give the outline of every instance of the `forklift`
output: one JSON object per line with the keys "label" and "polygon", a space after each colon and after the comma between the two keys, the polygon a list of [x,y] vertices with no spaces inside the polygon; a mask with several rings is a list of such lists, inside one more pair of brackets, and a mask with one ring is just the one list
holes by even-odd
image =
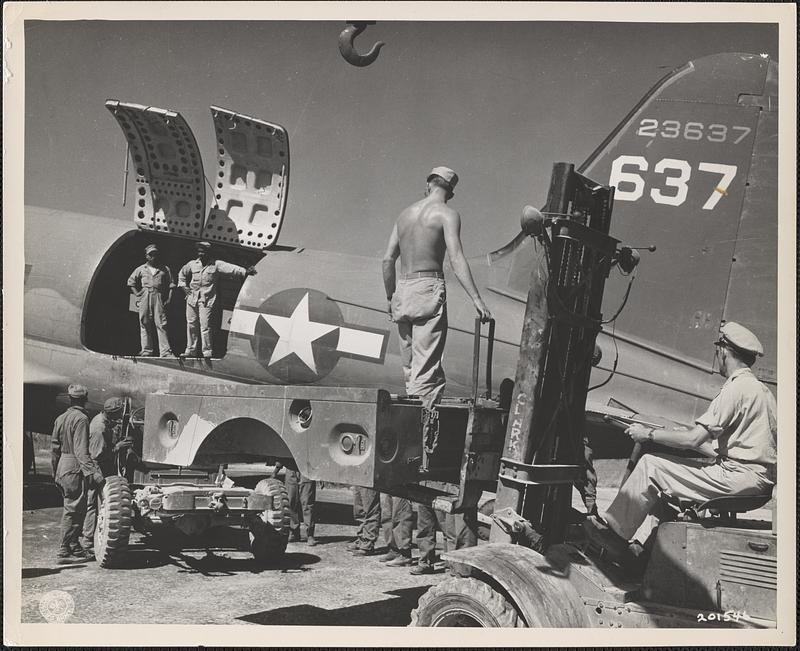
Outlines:
{"label": "forklift", "polygon": [[[614,264],[628,274],[639,262],[638,251],[609,236],[614,189],[596,183],[575,171],[571,164],[555,164],[544,212],[526,206],[521,228],[543,248],[543,263],[532,271],[513,390],[506,386],[496,406],[475,399],[470,420],[481,421],[492,408],[505,413],[505,436],[497,474],[495,507],[488,544],[443,553],[453,575],[427,590],[411,614],[411,626],[594,628],[651,627],[739,627],[768,628],[776,626],[777,551],[774,524],[736,519],[736,515],[765,505],[773,496],[726,497],[699,504],[677,500],[662,490],[660,522],[645,544],[625,551],[596,548],[570,519],[572,486],[582,475],[585,406],[595,341],[602,324],[601,306],[605,281]],[[443,504],[457,511],[472,499],[461,496]],[[628,464],[628,473],[645,450],[637,443]],[[475,466],[483,462],[477,454],[472,460]],[[463,486],[469,494],[469,480]]]}

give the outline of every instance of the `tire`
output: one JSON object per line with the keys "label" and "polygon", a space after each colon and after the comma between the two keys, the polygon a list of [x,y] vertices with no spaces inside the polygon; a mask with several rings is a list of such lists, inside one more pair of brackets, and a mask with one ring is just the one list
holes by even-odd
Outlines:
{"label": "tire", "polygon": [[95,553],[99,566],[105,568],[117,566],[125,556],[128,545],[132,519],[132,503],[130,487],[126,479],[118,476],[108,476],[105,480],[102,492],[101,502],[98,507],[97,522],[94,541]]}
{"label": "tire", "polygon": [[429,589],[420,599],[417,608],[411,612],[411,626],[424,627],[492,627],[512,628],[524,626],[513,606],[502,595],[480,580],[473,578],[459,578],[453,577],[445,580]]}
{"label": "tire", "polygon": [[252,518],[250,524],[250,550],[257,562],[262,565],[277,562],[285,552],[288,541],[290,525],[290,513],[288,493],[282,481],[272,478],[260,480],[253,492],[257,494],[271,496],[273,506]]}

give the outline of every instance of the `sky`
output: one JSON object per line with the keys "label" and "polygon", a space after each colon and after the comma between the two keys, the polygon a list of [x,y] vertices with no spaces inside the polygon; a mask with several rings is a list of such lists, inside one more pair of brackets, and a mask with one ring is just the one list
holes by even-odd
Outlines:
{"label": "sky", "polygon": [[25,32],[26,82],[25,203],[132,221],[134,177],[129,177],[127,207],[121,206],[125,147],[123,134],[103,103],[110,98],[179,111],[193,130],[208,171],[214,163],[214,142],[209,106],[214,104],[285,126],[290,138],[290,186],[281,244],[381,257],[394,219],[405,206],[422,196],[426,174],[434,165],[449,165],[461,176],[452,205],[462,214],[464,248],[469,257],[497,249],[517,234],[522,205],[543,205],[554,161],[581,163],[642,96],[666,73],[693,58],[724,51],[766,53],[777,59],[777,26],[765,24],[698,24],[530,22],[377,22],[356,39],[357,50],[366,51],[376,39],[387,42],[375,63],[362,69],[349,66],[338,53],[337,38],[345,21],[27,21]]}

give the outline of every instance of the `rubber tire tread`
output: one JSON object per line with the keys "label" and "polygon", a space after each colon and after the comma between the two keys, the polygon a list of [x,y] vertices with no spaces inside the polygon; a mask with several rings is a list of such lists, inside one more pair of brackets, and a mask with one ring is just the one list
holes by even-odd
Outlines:
{"label": "rubber tire tread", "polygon": [[487,622],[486,627],[516,628],[524,625],[515,608],[499,593],[486,583],[474,578],[451,577],[430,588],[419,600],[418,605],[411,613],[411,627],[431,626],[435,618],[439,618],[446,610],[448,606],[456,606],[476,616],[477,620]]}
{"label": "rubber tire tread", "polygon": [[260,481],[254,489],[254,493],[273,497],[273,505],[277,496],[280,505],[269,519],[260,518],[264,525],[257,537],[250,531],[250,550],[258,564],[271,564],[277,562],[284,554],[287,547],[291,520],[288,493],[284,483],[274,478],[268,478]]}
{"label": "rubber tire tread", "polygon": [[[124,557],[127,550],[132,521],[132,502],[131,491],[126,479],[119,476],[108,476],[103,487],[103,498],[98,510],[102,511],[103,528],[97,527],[94,542],[96,559],[100,567],[109,568],[118,565]],[[98,512],[98,525],[101,516]]]}

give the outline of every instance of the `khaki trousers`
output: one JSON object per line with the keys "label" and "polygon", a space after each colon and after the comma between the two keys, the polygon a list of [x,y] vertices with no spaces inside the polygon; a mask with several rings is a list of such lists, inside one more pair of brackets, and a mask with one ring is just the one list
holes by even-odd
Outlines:
{"label": "khaki trousers", "polygon": [[477,546],[477,533],[478,525],[476,508],[469,509],[463,513],[447,514],[424,505],[418,505],[418,522],[417,543],[420,554],[418,561],[418,565],[433,565],[435,559],[436,537],[436,531],[441,530],[444,537],[444,551],[450,551],[466,547]]}
{"label": "khaki trousers", "polygon": [[213,307],[206,306],[199,303],[193,307],[187,301],[186,308],[187,334],[187,342],[186,355],[195,355],[197,351],[198,339],[200,339],[202,346],[202,355],[209,358],[213,356],[212,349],[212,340],[211,323],[213,316]]}
{"label": "khaki trousers", "polygon": [[290,530],[299,534],[301,525],[305,520],[307,536],[314,536],[316,517],[316,482],[305,477],[298,471],[287,469],[285,483],[287,490],[291,515]]}
{"label": "khaki trousers", "polygon": [[397,283],[391,306],[393,319],[398,325],[401,357],[407,393],[411,395],[426,396],[432,399],[440,397],[445,387],[445,376],[442,364],[442,360],[446,339],[448,322],[447,317],[445,284],[443,279],[431,277],[409,279],[400,279]]}
{"label": "khaki trousers", "polygon": [[141,356],[151,356],[155,354],[155,342],[158,342],[159,355],[163,356],[172,355],[167,329],[167,316],[160,292],[145,289],[143,294],[138,298],[141,345]]}
{"label": "khaki trousers", "polygon": [[676,497],[700,502],[719,497],[738,495],[744,496],[766,493],[773,484],[766,476],[755,471],[752,466],[742,464],[732,460],[715,461],[680,458],[667,455],[645,454],[640,460],[605,513],[604,518],[611,528],[625,540],[630,540],[647,517],[656,507],[658,500],[658,490],[653,482]]}
{"label": "khaki trousers", "polygon": [[364,487],[354,486],[353,491],[354,503],[353,501],[354,516],[357,526],[356,539],[359,547],[368,550],[373,550],[379,534],[381,515],[380,494],[373,489]]}
{"label": "khaki trousers", "polygon": [[410,557],[411,553],[413,521],[413,512],[411,503],[408,499],[396,497],[386,494],[381,494],[380,498],[381,506],[381,525],[383,532],[384,541],[389,549],[399,552],[403,555]]}

